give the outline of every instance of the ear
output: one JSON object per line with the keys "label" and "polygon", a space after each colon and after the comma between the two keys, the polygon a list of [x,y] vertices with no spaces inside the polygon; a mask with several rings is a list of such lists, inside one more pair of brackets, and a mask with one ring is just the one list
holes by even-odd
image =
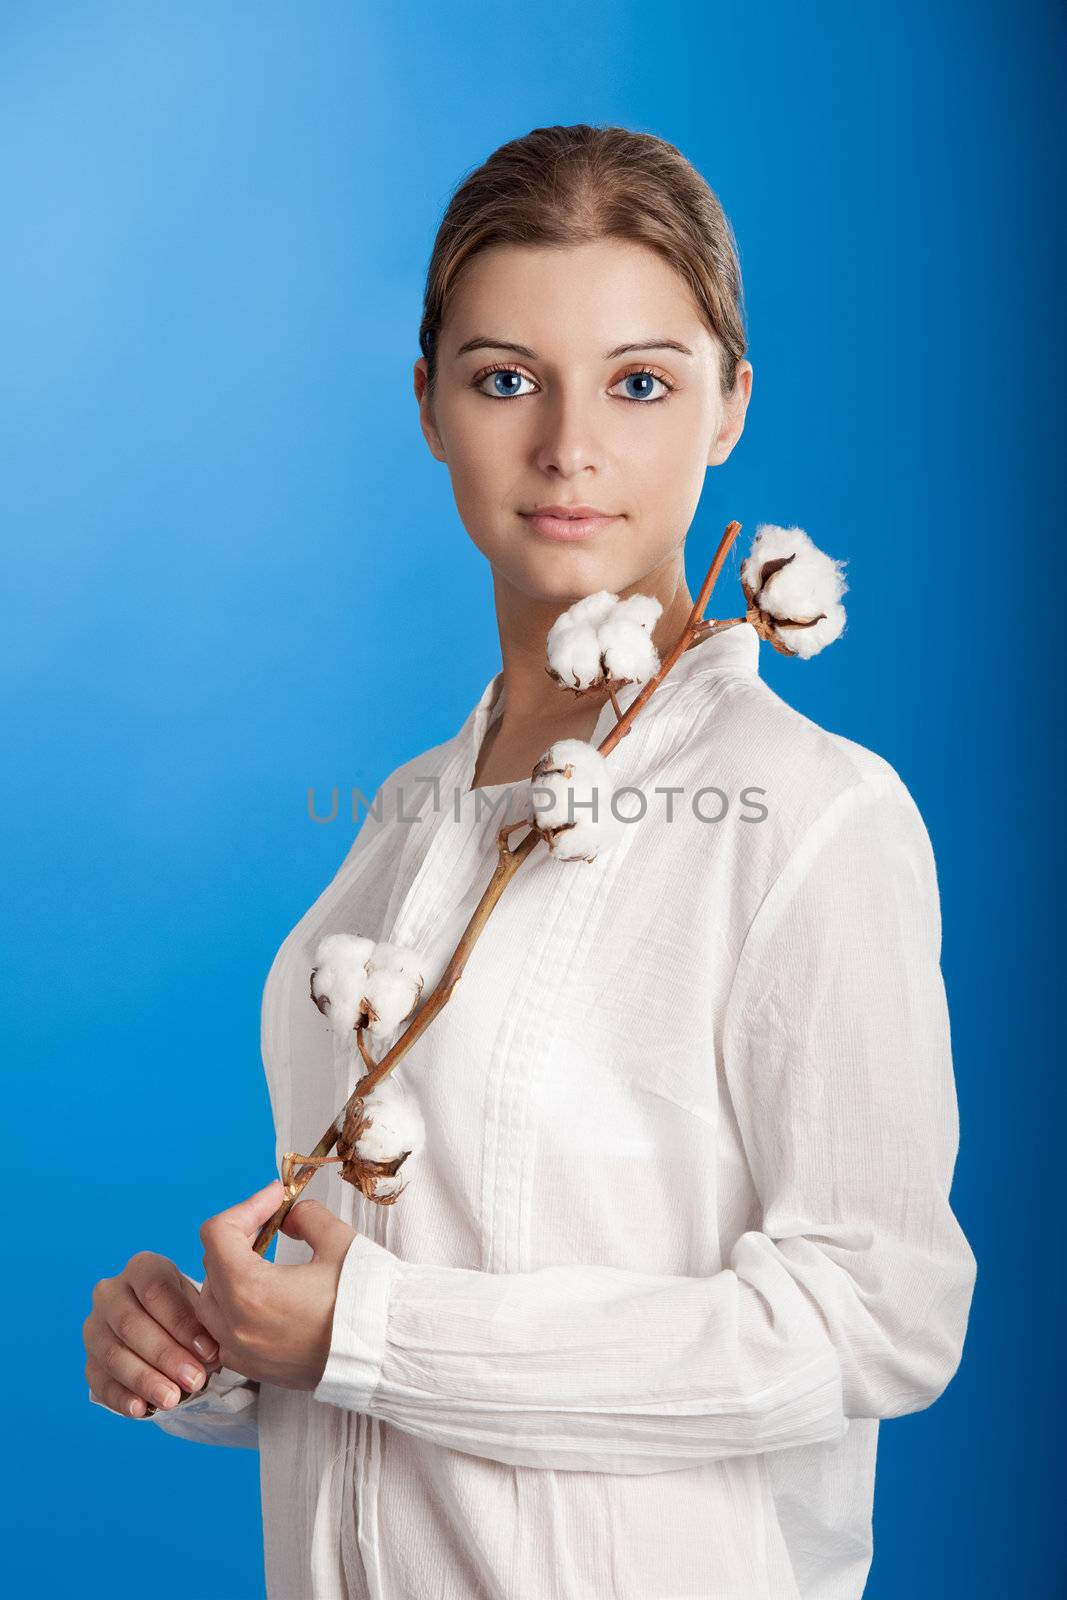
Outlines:
{"label": "ear", "polygon": [[415,392],[419,407],[420,425],[432,454],[443,463],[446,459],[445,449],[433,415],[431,399],[428,386],[428,369],[425,357],[420,356],[415,362],[413,375]]}
{"label": "ear", "polygon": [[753,370],[751,363],[743,359],[738,364],[733,393],[725,398],[720,427],[708,456],[708,466],[720,465],[726,460],[743,432],[748,405],[751,397]]}

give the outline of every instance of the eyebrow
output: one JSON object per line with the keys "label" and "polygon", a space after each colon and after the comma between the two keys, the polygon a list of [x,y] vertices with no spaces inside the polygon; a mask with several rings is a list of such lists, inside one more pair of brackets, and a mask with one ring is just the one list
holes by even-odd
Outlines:
{"label": "eyebrow", "polygon": [[[613,360],[627,353],[656,350],[673,350],[688,356],[693,356],[693,351],[679,341],[668,338],[658,337],[623,344],[605,353],[603,360]],[[535,351],[521,344],[484,336],[478,336],[463,343],[456,352],[456,358],[478,349],[497,349],[509,351],[531,361],[541,359]]]}

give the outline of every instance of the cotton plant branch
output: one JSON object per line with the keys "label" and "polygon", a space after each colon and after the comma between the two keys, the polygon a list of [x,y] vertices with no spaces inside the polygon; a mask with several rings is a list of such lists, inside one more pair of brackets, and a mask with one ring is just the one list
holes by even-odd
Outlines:
{"label": "cotton plant branch", "polygon": [[[528,814],[499,828],[495,869],[435,989],[420,1003],[423,981],[416,952],[358,935],[334,934],[320,942],[311,976],[311,998],[341,1037],[354,1038],[366,1070],[349,1100],[308,1155],[287,1151],[281,1169],[286,1198],[257,1236],[254,1249],[263,1256],[295,1201],[322,1164],[341,1163],[343,1177],[376,1204],[394,1204],[404,1190],[399,1169],[423,1146],[424,1130],[418,1107],[389,1075],[447,1004],[492,913],[515,873],[542,841],[557,859],[591,861],[620,837],[622,819],[601,814],[600,796],[612,794],[607,756],[629,732],[635,719],[688,647],[746,620],[782,654],[810,656],[837,637],[844,627],[842,564],[817,549],[803,529],[761,524],[741,572],[746,614],[717,621],[703,615],[741,524],[729,522],[683,629],[661,661],[651,635],[662,606],[653,596],[633,595],[624,600],[606,591],[580,599],[558,618],[547,638],[548,673],[563,687],[578,694],[606,686],[617,720],[598,746],[574,739],[558,739],[533,767]],[[407,1028],[377,1061],[367,1039],[388,1036],[409,1016]],[[619,707],[617,689],[637,681],[643,685],[625,712]],[[575,810],[591,804],[593,816],[575,821]],[[510,837],[522,827],[530,829],[514,848]]]}

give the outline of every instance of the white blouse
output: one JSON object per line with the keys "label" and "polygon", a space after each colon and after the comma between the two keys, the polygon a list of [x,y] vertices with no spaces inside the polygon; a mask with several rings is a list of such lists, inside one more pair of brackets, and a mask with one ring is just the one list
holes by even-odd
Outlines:
{"label": "white blouse", "polygon": [[[608,759],[630,826],[594,863],[558,861],[541,845],[506,888],[449,1003],[394,1071],[419,1104],[428,1136],[396,1206],[374,1206],[326,1166],[308,1189],[359,1231],[343,1263],[326,1370],[313,1393],[250,1384],[226,1371],[154,1423],[173,1434],[260,1449],[266,1578],[269,1600],[839,1600],[861,1596],[870,1564],[878,1419],[925,1409],[945,1390],[961,1359],[977,1264],[948,1200],[959,1139],[935,865],[926,828],[904,783],[886,760],[791,709],[758,675],[759,637],[746,622],[688,650]],[[522,813],[525,782],[467,789],[503,681],[497,674],[454,737],[397,769],[385,782],[335,878],[281,945],[264,988],[262,1043],[278,1149],[310,1152],[363,1071],[308,997],[313,951],[325,933],[346,930],[410,945],[422,953],[430,991],[494,868],[499,822]],[[280,1234],[275,1259],[305,1261],[311,1247]],[[614,724],[606,704],[593,743]]]}

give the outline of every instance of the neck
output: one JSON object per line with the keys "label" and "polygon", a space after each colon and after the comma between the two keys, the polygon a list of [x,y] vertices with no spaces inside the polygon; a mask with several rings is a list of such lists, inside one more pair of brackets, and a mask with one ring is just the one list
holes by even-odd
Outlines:
{"label": "neck", "polygon": [[[560,714],[560,686],[547,674],[546,637],[556,619],[579,595],[566,599],[537,600],[515,588],[494,569],[494,595],[502,662],[502,725],[510,727],[549,722]],[[661,655],[676,641],[694,605],[685,579],[684,562],[679,554],[673,554],[665,563],[625,589],[616,590],[621,599],[636,592],[657,597],[664,607],[652,634]],[[583,697],[589,704],[603,703],[608,697],[606,690],[591,689]]]}

